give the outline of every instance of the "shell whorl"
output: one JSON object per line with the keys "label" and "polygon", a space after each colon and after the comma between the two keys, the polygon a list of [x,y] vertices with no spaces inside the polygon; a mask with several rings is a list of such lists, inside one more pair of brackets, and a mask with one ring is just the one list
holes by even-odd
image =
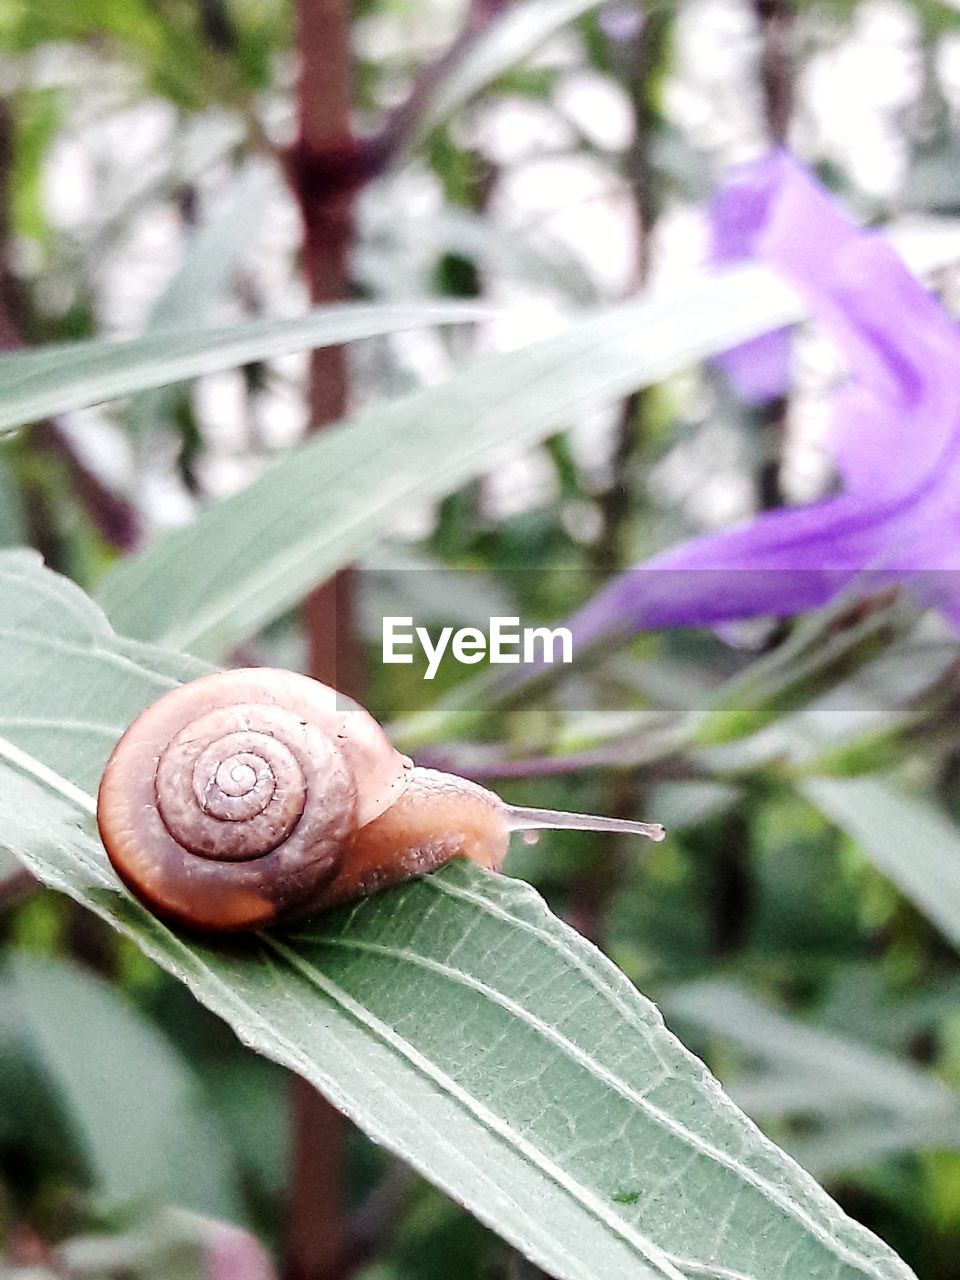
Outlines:
{"label": "shell whorl", "polygon": [[266,668],[217,673],[170,692],[142,714],[118,742],[101,782],[97,816],[108,856],[127,886],[161,916],[201,929],[252,928],[308,909],[316,891],[336,874],[357,827],[382,813],[405,789],[410,768],[366,711],[343,705],[334,691],[303,676]]}
{"label": "shell whorl", "polygon": [[255,703],[240,703],[205,712],[184,726],[159,755],[155,776],[156,807],[163,825],[180,846],[192,854],[219,861],[247,861],[261,858],[284,846],[285,862],[308,856],[313,863],[335,859],[342,840],[354,823],[356,784],[342,754],[325,733],[286,709]]}

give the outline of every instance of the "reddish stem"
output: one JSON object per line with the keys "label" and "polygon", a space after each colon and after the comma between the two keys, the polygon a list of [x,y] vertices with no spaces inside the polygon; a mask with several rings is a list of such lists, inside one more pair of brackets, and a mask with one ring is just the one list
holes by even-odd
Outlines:
{"label": "reddish stem", "polygon": [[[285,156],[288,178],[301,210],[303,225],[303,270],[314,306],[340,302],[348,296],[354,198],[358,189],[384,170],[413,137],[438,80],[505,5],[503,0],[473,0],[464,31],[438,62],[418,75],[408,100],[392,114],[377,137],[355,138],[351,122],[350,6],[343,0],[297,0],[297,43],[300,59],[297,104],[299,129],[296,143]],[[345,1120],[307,1083],[297,1080],[294,1095],[295,1120],[292,1189],[283,1280],[341,1280],[352,1272],[340,1177]],[[353,585],[349,569],[313,591],[306,601],[305,616],[310,672],[320,680],[357,698],[361,694],[360,653],[353,622]],[[345,349],[333,346],[312,353],[309,392],[311,430],[344,418],[349,402],[349,377]]]}
{"label": "reddish stem", "polygon": [[[289,158],[289,176],[304,219],[303,269],[314,305],[339,302],[347,295],[353,195],[361,180],[357,162],[364,148],[352,136],[349,34],[349,7],[344,0],[297,0],[298,46],[300,57],[298,96],[299,138]],[[293,1091],[294,1119],[292,1185],[284,1265],[284,1280],[338,1280],[348,1274],[345,1252],[346,1228],[341,1175],[345,1132],[345,1119],[308,1083],[298,1078]],[[305,619],[312,675],[342,689],[347,673],[338,670],[338,653],[353,647],[347,604],[349,580],[343,577],[318,588],[307,600]],[[345,416],[348,400],[348,372],[344,348],[332,347],[312,352],[309,389],[310,429],[318,429]]]}
{"label": "reddish stem", "polygon": [[795,14],[793,0],[754,0],[754,9],[761,35],[760,76],[763,91],[766,125],[771,141],[782,145],[786,140],[793,108],[794,62],[793,46]]}

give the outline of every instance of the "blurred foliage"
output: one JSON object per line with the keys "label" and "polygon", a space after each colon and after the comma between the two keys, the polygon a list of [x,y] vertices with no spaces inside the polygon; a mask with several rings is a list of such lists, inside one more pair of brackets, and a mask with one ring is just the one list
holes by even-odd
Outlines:
{"label": "blurred foliage", "polygon": [[[662,817],[673,839],[641,855],[571,832],[513,855],[513,865],[652,996],[763,1128],[809,1167],[848,1211],[890,1243],[924,1280],[955,1280],[960,1249],[960,1134],[947,1100],[960,1091],[960,977],[956,949],[960,808],[951,637],[933,621],[845,634],[839,656],[829,617],[803,633],[642,637],[556,686],[497,702],[471,674],[447,666],[432,686],[416,670],[378,665],[376,627],[364,629],[372,710],[414,726],[442,760],[504,773],[504,793],[535,805]],[[0,0],[0,341],[5,349],[302,311],[297,215],[277,157],[290,138],[294,23],[282,0]],[[279,1250],[284,1229],[290,1137],[286,1073],[254,1055],[133,946],[52,893],[26,894],[15,865],[0,864],[0,1260],[13,1275],[198,1276],[214,1236],[202,1213],[227,1217]],[[358,194],[353,291],[374,302],[475,298],[564,318],[589,301],[613,302],[639,284],[634,262],[607,263],[596,245],[613,224],[588,215],[600,203],[629,243],[638,225],[656,250],[709,187],[709,174],[765,132],[752,4],[695,1],[651,6],[663,32],[650,56],[638,6],[614,0],[570,24],[531,59],[526,52]],[[361,588],[374,620],[381,591],[430,622],[456,613],[445,569],[470,570],[470,609],[505,600],[521,617],[562,618],[613,569],[731,512],[730,491],[748,511],[758,502],[759,425],[708,372],[675,376],[626,410],[601,414],[408,517]],[[36,546],[49,564],[92,592],[125,553],[255,478],[304,428],[304,361],[285,357],[73,413],[23,431],[0,446],[0,544]],[[855,48],[866,63],[899,50],[919,68],[903,103],[878,105],[884,178],[867,189],[856,139],[817,111],[813,89],[796,106],[796,133],[844,199],[879,221],[905,210],[957,217],[960,107],[955,65],[960,12],[937,1],[807,0],[796,6],[797,85],[839,50]],[[349,1155],[352,1222],[380,1226],[356,1273],[365,1280],[527,1275],[505,1245],[459,1209],[352,1132]],[[463,5],[367,0],[355,6],[355,95],[363,128],[373,133],[455,34]],[[471,325],[408,340],[375,336],[351,349],[358,405],[442,380],[480,345]],[[925,854],[898,875],[898,850],[872,848],[863,821],[843,821],[808,782],[813,762],[836,777],[883,772],[881,787],[933,825]],[[302,666],[305,647],[299,614],[288,614],[248,641],[237,659]],[[141,1058],[145,1152],[140,1164],[106,1115]],[[509,775],[518,759],[587,754],[566,776]],[[703,53],[705,23],[719,60],[692,111],[701,65],[683,70],[688,47]],[[882,712],[837,733],[828,700],[838,691],[856,711]],[[824,377],[799,361],[798,399],[820,403]],[[561,176],[529,194],[552,164]],[[465,722],[472,742],[449,741]]]}

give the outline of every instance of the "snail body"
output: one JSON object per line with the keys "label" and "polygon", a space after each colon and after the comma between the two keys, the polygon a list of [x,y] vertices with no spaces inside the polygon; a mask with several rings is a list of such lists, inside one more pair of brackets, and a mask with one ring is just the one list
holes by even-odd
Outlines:
{"label": "snail body", "polygon": [[364,709],[349,705],[331,688],[295,672],[253,667],[206,675],[164,695],[133,722],[115,746],[100,783],[96,819],[112,866],[133,894],[164,920],[201,931],[246,931],[315,912],[431,871],[455,857],[468,857],[497,871],[504,860],[511,830],[561,826],[629,831],[660,840],[660,826],[510,807],[492,792],[458,776],[417,767],[394,748],[378,723]]}

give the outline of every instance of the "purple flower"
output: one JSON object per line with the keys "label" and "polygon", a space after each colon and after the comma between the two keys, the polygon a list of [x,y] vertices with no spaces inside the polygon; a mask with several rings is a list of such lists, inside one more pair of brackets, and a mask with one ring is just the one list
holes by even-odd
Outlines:
{"label": "purple flower", "polygon": [[[751,404],[760,405],[774,401],[786,394],[789,386],[791,338],[791,329],[780,329],[760,336],[723,353],[712,362],[722,369],[742,399]],[[712,201],[709,212],[710,262],[717,267],[735,264],[753,256],[754,243],[762,231],[767,218],[767,193],[756,184],[745,182],[727,188]]]}
{"label": "purple flower", "polygon": [[844,353],[852,378],[837,400],[828,444],[843,482],[840,495],[807,506],[771,511],[730,529],[686,542],[616,577],[575,616],[570,626],[579,645],[613,632],[679,626],[710,626],[747,617],[787,616],[825,604],[867,574],[871,586],[906,579],[924,603],[937,603],[960,625],[960,542],[960,333],[881,236],[858,229],[812,176],[788,155],[778,151],[740,171],[718,200],[721,216],[743,229],[742,250],[783,273],[802,293]]}

